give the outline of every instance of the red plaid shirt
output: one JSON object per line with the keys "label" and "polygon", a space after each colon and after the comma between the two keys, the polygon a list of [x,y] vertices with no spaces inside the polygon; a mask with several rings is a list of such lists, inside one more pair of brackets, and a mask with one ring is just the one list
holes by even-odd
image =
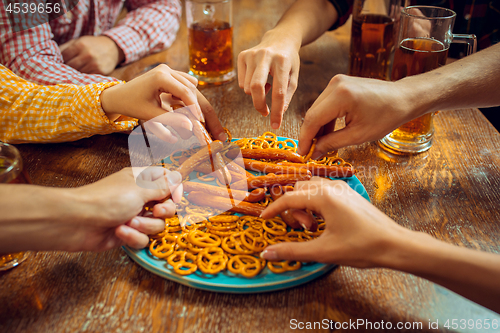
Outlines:
{"label": "red plaid shirt", "polygon": [[[124,64],[138,60],[148,54],[157,52],[168,47],[174,41],[179,25],[182,7],[179,0],[108,0],[104,1],[92,0],[79,0],[74,9],[60,17],[49,22],[24,31],[12,32],[4,7],[0,5],[0,63],[4,65],[20,76],[28,80],[39,84],[52,85],[62,83],[69,83],[82,85],[100,82],[116,81],[116,79],[100,75],[85,74],[65,65],[58,45],[85,35],[104,35],[109,37],[121,48],[125,55]],[[128,13],[126,17],[113,27],[123,5],[128,9]]]}

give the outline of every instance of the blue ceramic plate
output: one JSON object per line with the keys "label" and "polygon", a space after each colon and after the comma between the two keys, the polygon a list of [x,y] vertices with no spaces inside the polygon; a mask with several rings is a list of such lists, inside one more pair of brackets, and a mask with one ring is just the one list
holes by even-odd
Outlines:
{"label": "blue ceramic plate", "polygon": [[[187,286],[208,291],[230,293],[248,293],[267,292],[290,288],[296,286],[306,283],[330,271],[337,266],[317,263],[307,263],[302,265],[301,269],[281,274],[274,274],[266,267],[260,274],[253,278],[246,278],[235,275],[228,271],[220,273],[216,275],[208,275],[204,274],[199,271],[187,276],[182,276],[177,274],[171,269],[166,261],[153,257],[150,253],[148,249],[136,250],[124,246],[123,249],[136,263],[152,273]],[[367,192],[356,176],[346,178],[341,178],[352,188],[370,202]],[[193,173],[191,179],[195,179],[197,174]],[[280,141],[287,138],[279,137]]]}

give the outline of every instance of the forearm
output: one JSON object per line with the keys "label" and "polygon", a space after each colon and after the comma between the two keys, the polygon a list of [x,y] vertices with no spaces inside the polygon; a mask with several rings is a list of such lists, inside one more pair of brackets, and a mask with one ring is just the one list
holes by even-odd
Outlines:
{"label": "forearm", "polygon": [[499,91],[500,83],[500,43],[477,53],[427,73],[408,77],[398,81],[398,85],[407,91],[410,104],[414,105],[414,112],[416,116],[430,112],[473,107],[487,107],[500,105],[500,95]]}
{"label": "forearm", "polygon": [[133,0],[127,0],[126,5],[129,13],[113,28],[102,34],[112,39],[122,51],[125,57],[123,64],[127,64],[137,60],[149,54],[160,51],[170,46],[175,39],[179,27],[182,10],[182,6],[178,0],[161,0],[155,1]]}
{"label": "forearm", "polygon": [[[0,78],[6,83],[0,87],[0,95],[7,97],[0,100],[0,120],[4,125],[0,134],[0,140],[10,143],[45,142],[57,142],[72,141],[98,134],[104,134],[133,129],[135,121],[114,122],[107,118],[100,105],[100,93],[109,86],[118,84],[119,82],[100,83],[86,86],[67,85],[47,86],[39,86],[22,79],[0,65]],[[50,123],[42,120],[51,119]]]}
{"label": "forearm", "polygon": [[32,185],[7,185],[1,185],[0,196],[0,209],[2,213],[0,217],[0,253],[28,250],[63,250],[64,240],[71,236],[69,232],[71,224],[89,220],[91,210],[88,205],[80,200],[73,190],[41,187]]}
{"label": "forearm", "polygon": [[380,264],[381,266],[407,272],[428,279],[480,304],[500,313],[500,255],[455,246],[438,240],[426,234],[407,230],[404,236],[397,238],[389,251],[390,255],[384,258]]}
{"label": "forearm", "polygon": [[293,43],[299,48],[315,40],[331,27],[338,18],[337,12],[332,4],[325,0],[298,0],[287,10],[278,23],[275,28],[267,32],[263,39],[268,35],[273,34],[278,34],[283,38]]}

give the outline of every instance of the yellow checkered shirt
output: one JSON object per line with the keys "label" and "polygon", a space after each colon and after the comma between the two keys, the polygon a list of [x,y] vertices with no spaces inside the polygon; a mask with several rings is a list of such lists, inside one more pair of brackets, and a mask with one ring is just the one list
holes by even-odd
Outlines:
{"label": "yellow checkered shirt", "polygon": [[27,81],[17,76],[5,67],[0,64],[0,127],[0,140],[7,143],[52,142],[59,142],[72,141],[98,134],[107,134],[115,132],[131,130],[137,125],[137,121],[127,117],[121,117],[115,123],[109,120],[102,109],[100,101],[100,94],[104,89],[123,82],[110,82],[93,84],[82,86],[67,84],[51,86],[41,86]]}

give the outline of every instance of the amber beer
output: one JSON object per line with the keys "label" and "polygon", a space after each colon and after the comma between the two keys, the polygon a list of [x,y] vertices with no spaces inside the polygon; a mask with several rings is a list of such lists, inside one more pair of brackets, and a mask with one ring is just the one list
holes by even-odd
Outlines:
{"label": "amber beer", "polygon": [[[392,74],[392,80],[398,80],[404,77],[424,73],[439,67],[445,65],[448,53],[448,49],[441,42],[434,39],[424,38],[409,38],[401,41],[400,46],[396,51],[394,59],[394,66]],[[403,125],[397,129],[391,134],[391,138],[403,142],[414,142],[415,137],[421,137],[423,141],[427,140],[433,133],[432,118],[432,114],[428,113],[418,118]]]}
{"label": "amber beer", "polygon": [[224,22],[219,20],[207,20],[192,24],[189,28],[189,57],[190,71],[197,77],[216,78],[233,71],[233,60],[232,43],[233,29],[228,22]]}
{"label": "amber beer", "polygon": [[394,46],[394,19],[386,15],[378,14],[363,14],[353,19],[352,25],[350,55],[349,64],[349,75],[370,78],[386,80],[390,80],[391,56]]}

